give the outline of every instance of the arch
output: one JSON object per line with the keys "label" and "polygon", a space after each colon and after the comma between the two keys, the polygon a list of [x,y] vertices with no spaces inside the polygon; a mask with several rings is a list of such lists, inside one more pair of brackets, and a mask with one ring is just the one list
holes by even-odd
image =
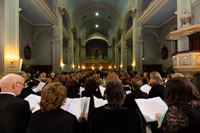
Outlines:
{"label": "arch", "polygon": [[146,33],[143,37],[144,42],[143,43],[143,56],[145,60],[142,62],[145,64],[157,64],[159,60],[159,47],[157,35],[156,37],[155,34],[148,32],[150,33]]}
{"label": "arch", "polygon": [[[52,65],[52,47],[51,36],[48,32],[44,31],[45,32],[39,32],[36,37],[35,40],[35,42],[33,46],[33,63],[39,65]],[[46,56],[47,55],[49,56]]]}
{"label": "arch", "polygon": [[128,22],[129,24],[129,20],[131,17],[132,21],[133,24],[133,20],[131,15],[133,11],[130,9],[126,14],[123,24],[123,30],[124,28],[126,32],[131,26],[129,27],[127,27]]}
{"label": "arch", "polygon": [[53,33],[52,33],[48,30],[41,30],[37,32],[33,35],[33,42],[35,42],[36,38],[39,34],[43,32],[47,32],[50,36],[52,39],[53,37]]}
{"label": "arch", "polygon": [[97,52],[100,59],[103,58],[103,59],[108,57],[108,42],[104,40],[100,39],[90,39],[92,40],[88,40],[85,45],[86,49],[86,57],[92,59],[93,59],[98,56],[96,54]]}
{"label": "arch", "polygon": [[[71,26],[71,23],[69,15],[67,10],[64,6],[63,11],[64,12],[63,19],[67,20],[66,21],[66,25],[67,23],[66,28],[67,29],[69,30]],[[65,27],[65,23],[64,25],[65,21],[64,20],[63,24]]]}
{"label": "arch", "polygon": [[157,43],[160,43],[159,37],[156,33],[152,32],[147,32],[149,33],[145,33],[142,37],[144,41],[144,37],[149,34],[153,34],[156,38],[157,39]]}

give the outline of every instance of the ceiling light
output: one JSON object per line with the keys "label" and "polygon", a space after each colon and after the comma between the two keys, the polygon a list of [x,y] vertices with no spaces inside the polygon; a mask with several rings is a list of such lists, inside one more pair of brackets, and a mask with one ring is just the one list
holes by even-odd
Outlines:
{"label": "ceiling light", "polygon": [[97,12],[94,14],[97,16],[99,16],[99,13]]}
{"label": "ceiling light", "polygon": [[97,28],[100,26],[97,24],[94,26]]}

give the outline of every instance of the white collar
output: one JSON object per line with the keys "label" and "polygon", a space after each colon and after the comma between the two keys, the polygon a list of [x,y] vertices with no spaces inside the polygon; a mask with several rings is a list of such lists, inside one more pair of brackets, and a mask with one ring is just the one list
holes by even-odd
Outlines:
{"label": "white collar", "polygon": [[10,92],[0,92],[0,94],[8,94],[16,96],[14,93]]}

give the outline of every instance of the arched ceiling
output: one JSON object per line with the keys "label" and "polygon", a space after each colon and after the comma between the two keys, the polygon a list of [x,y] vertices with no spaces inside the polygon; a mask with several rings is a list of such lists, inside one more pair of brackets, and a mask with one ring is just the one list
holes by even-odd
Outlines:
{"label": "arched ceiling", "polygon": [[[121,23],[122,18],[125,14],[125,12],[131,5],[131,1],[133,0],[66,0],[66,4],[71,13],[74,25],[78,32],[81,37],[86,37],[91,34],[94,33],[98,32],[108,37],[110,37],[116,32],[118,27]],[[99,14],[97,17],[95,14],[97,11]],[[95,27],[95,25],[98,25],[98,28]]]}

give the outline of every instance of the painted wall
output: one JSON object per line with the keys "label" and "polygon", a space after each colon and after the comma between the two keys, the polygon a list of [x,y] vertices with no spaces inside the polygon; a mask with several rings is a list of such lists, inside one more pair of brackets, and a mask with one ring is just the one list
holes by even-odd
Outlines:
{"label": "painted wall", "polygon": [[[19,31],[20,35],[19,33],[20,46],[19,44],[20,50],[20,58],[24,59],[23,60],[23,64],[30,65],[34,64],[33,63],[33,35],[32,33],[33,27],[23,19],[20,16],[19,25]],[[31,60],[26,60],[24,57],[24,48],[25,48],[28,43],[29,45],[30,46],[32,51],[31,56]]]}
{"label": "painted wall", "polygon": [[143,38],[144,43],[143,44],[143,55],[145,59],[143,62],[143,64],[159,64],[158,59],[159,59],[159,55],[158,52],[160,45],[159,47],[158,41],[155,35],[151,33],[147,33]]}
{"label": "painted wall", "polygon": [[200,1],[198,1],[195,3],[194,4],[192,8],[192,12],[194,16],[193,17],[193,23],[197,24],[198,23],[199,25],[200,21],[200,15],[199,17],[200,11],[200,9],[199,11],[200,7]]}
{"label": "painted wall", "polygon": [[35,42],[33,46],[33,60],[35,65],[52,65],[52,50],[51,37],[48,32],[42,32],[38,34],[35,39]]}
{"label": "painted wall", "polygon": [[162,64],[163,67],[169,67],[173,65],[172,59],[172,55],[175,51],[175,41],[168,41],[165,39],[169,32],[174,31],[176,29],[177,21],[176,17],[173,18],[173,19],[164,25],[159,29],[160,47],[159,51],[160,53],[161,54],[162,49],[164,45],[167,47],[168,51],[168,58],[163,60],[161,56],[160,56],[159,60],[160,64]]}

